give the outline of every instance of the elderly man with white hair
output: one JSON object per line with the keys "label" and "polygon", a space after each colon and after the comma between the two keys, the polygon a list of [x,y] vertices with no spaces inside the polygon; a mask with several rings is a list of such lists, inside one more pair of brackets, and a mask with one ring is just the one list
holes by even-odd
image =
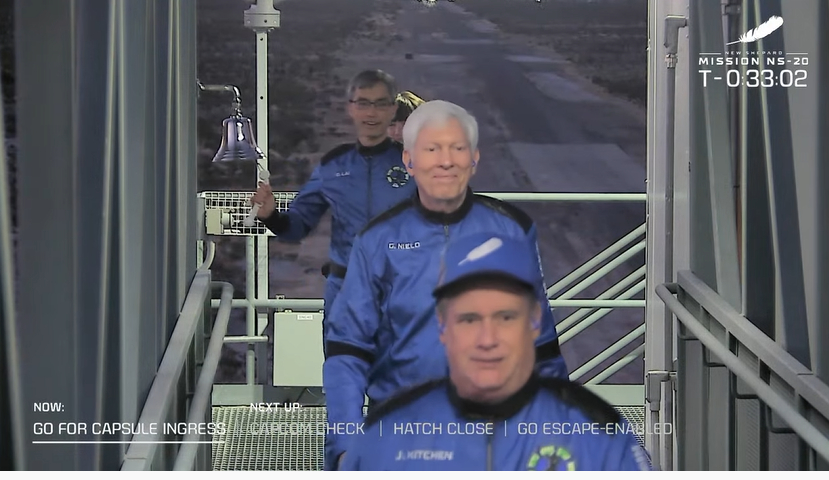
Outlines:
{"label": "elderly man with white hair", "polygon": [[[403,130],[403,164],[418,187],[414,196],[374,218],[354,240],[343,288],[331,309],[323,373],[328,415],[325,456],[325,470],[334,470],[342,459],[348,441],[347,434],[362,427],[365,395],[369,397],[369,409],[407,387],[447,375],[448,363],[441,343],[432,291],[440,275],[440,257],[450,239],[480,232],[493,232],[527,242],[537,252],[535,224],[527,214],[511,204],[472,192],[468,185],[481,159],[478,149],[478,127],[475,118],[460,106],[444,101],[431,101],[423,104],[411,114]],[[543,280],[535,288],[542,307],[540,332],[536,341],[536,371],[543,377],[568,378],[568,372],[560,351],[553,317]],[[539,278],[543,279],[539,257]]]}

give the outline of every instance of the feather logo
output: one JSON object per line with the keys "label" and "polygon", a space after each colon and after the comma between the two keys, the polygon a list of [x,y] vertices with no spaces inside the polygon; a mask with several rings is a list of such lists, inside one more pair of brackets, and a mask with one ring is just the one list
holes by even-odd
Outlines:
{"label": "feather logo", "polygon": [[501,239],[493,237],[469,252],[465,258],[459,262],[458,267],[468,262],[474,261],[484,257],[492,253],[502,246],[503,242]]}
{"label": "feather logo", "polygon": [[783,18],[779,16],[772,16],[765,22],[753,29],[745,33],[736,41],[725,44],[730,45],[738,43],[749,43],[754,42],[770,34],[780,28],[784,22]]}

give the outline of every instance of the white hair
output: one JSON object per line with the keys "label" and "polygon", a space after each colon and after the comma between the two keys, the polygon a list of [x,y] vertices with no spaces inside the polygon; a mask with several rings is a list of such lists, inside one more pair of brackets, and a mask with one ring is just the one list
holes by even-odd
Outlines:
{"label": "white hair", "polygon": [[406,121],[402,132],[404,148],[411,151],[421,130],[427,126],[442,126],[452,118],[457,120],[465,131],[470,150],[474,152],[477,148],[478,138],[478,125],[476,119],[463,108],[450,102],[439,100],[433,100],[422,104],[413,111]]}

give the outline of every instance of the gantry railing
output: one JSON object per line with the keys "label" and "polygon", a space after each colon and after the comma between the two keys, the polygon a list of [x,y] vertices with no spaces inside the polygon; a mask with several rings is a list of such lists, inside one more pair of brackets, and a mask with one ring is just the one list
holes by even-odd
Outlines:
{"label": "gantry railing", "polygon": [[[243,343],[251,346],[245,359],[248,385],[256,384],[256,360],[264,351],[255,349],[254,345],[267,343],[268,339],[257,327],[257,309],[272,309],[280,311],[319,313],[323,310],[323,299],[267,298],[267,257],[268,247],[263,248],[255,240],[274,236],[259,221],[249,227],[242,224],[250,208],[249,200],[253,192],[212,191],[199,193],[200,205],[204,212],[206,234],[210,236],[228,236],[247,237],[246,251],[247,285],[245,298],[232,300],[232,308],[246,308],[246,335],[225,337],[225,343]],[[577,310],[559,322],[558,327],[561,343],[566,343],[617,308],[645,308],[645,299],[632,299],[645,289],[645,265],[639,268],[591,300],[574,298],[645,249],[645,224],[643,223],[601,252],[594,256],[550,286],[547,293],[552,308],[576,308]],[[644,339],[632,351],[592,377],[585,376],[644,336],[644,314],[642,323],[616,340],[612,345],[572,371],[571,378],[586,384],[599,384],[632,362],[644,352]],[[645,193],[523,193],[515,192],[481,192],[489,196],[511,202],[569,202],[646,202]],[[296,192],[274,192],[278,211],[287,211]],[[213,249],[212,240],[208,240],[203,248]]]}

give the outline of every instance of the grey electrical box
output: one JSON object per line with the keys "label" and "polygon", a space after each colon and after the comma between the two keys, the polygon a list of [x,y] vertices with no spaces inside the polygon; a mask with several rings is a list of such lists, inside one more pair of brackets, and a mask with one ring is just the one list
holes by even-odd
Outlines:
{"label": "grey electrical box", "polygon": [[322,313],[307,313],[279,312],[274,315],[273,385],[277,387],[322,387],[322,370],[324,359],[322,345]]}

